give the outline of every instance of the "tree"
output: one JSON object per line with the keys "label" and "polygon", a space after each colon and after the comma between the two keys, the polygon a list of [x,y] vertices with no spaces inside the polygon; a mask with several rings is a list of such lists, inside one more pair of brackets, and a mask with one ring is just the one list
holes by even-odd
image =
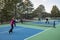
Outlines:
{"label": "tree", "polygon": [[[33,5],[31,1],[30,0],[26,0],[25,6],[26,10],[25,9],[26,14],[25,12],[26,16],[26,18],[28,18],[30,17],[29,13],[30,14],[31,14],[33,9]],[[29,17],[28,17],[28,16],[29,16]]]}
{"label": "tree", "polygon": [[4,18],[1,18],[7,21],[9,21],[10,20],[12,16],[16,16],[17,12],[16,14],[17,9],[16,11],[17,7],[16,8],[17,4],[18,3],[22,1],[23,0],[4,0],[4,4],[5,3],[3,10],[2,8],[2,17]]}
{"label": "tree", "polygon": [[44,5],[39,5],[38,9],[37,7],[39,13],[45,12],[45,8]]}
{"label": "tree", "polygon": [[[32,12],[33,8],[32,9],[33,5],[30,0],[26,0],[19,6],[19,10],[20,14],[22,17],[25,13],[25,16],[23,17],[28,18],[29,14]],[[22,15],[22,14],[23,14],[23,15]]]}
{"label": "tree", "polygon": [[[17,17],[19,15],[21,16],[21,14],[23,14],[27,9],[27,5],[22,2],[22,0],[4,0],[4,4],[5,4],[3,9],[1,10],[2,14],[1,12],[2,17],[1,15],[2,19],[2,20],[7,21],[9,21],[13,15],[14,16]],[[16,4],[20,3],[19,4],[19,5]],[[32,5],[30,4],[29,4],[30,6]],[[18,15],[17,15],[17,14],[18,14]]]}
{"label": "tree", "polygon": [[42,16],[42,13],[45,12],[45,8],[44,5],[40,4],[42,5],[40,5],[35,9],[34,13],[36,13],[38,17],[39,21]]}
{"label": "tree", "polygon": [[59,17],[60,15],[58,7],[55,5],[54,5],[51,11],[52,18],[53,17]]}
{"label": "tree", "polygon": [[2,20],[4,21],[8,21],[9,20],[11,15],[10,15],[12,10],[13,10],[12,2],[9,0],[4,0],[4,2],[5,4],[3,9],[1,10],[2,14]]}

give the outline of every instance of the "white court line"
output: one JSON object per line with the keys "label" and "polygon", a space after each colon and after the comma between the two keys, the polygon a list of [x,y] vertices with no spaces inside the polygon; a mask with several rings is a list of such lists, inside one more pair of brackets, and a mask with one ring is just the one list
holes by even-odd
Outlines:
{"label": "white court line", "polygon": [[[23,28],[20,29],[19,27],[18,29],[14,29],[16,30],[12,29],[15,31],[25,29]],[[9,31],[10,29],[7,31],[0,32],[1,33],[5,33]]]}
{"label": "white court line", "polygon": [[33,37],[45,32],[48,30],[52,29],[50,28],[49,28],[44,31],[38,33],[29,37],[24,39],[25,40],[27,40]]}

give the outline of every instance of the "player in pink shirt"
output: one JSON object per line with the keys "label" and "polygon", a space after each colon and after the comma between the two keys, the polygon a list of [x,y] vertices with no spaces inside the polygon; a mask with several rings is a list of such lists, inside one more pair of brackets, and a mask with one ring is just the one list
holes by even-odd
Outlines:
{"label": "player in pink shirt", "polygon": [[11,28],[9,31],[9,35],[12,31],[13,33],[13,30],[15,22],[14,17],[13,17],[10,22]]}

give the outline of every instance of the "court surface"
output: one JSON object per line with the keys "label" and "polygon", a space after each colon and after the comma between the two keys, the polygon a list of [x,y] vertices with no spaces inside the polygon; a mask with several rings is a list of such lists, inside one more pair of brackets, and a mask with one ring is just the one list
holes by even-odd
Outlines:
{"label": "court surface", "polygon": [[[60,22],[56,22],[56,28],[50,27],[48,27],[52,25],[53,23],[51,20],[50,24],[45,24],[44,22],[40,22],[34,21],[36,22],[28,22],[21,24],[22,23],[17,23],[17,25],[18,26],[14,27],[13,33],[9,34],[8,32],[10,28],[10,25],[9,24],[1,25],[0,26],[0,40],[60,40]],[[47,27],[45,27],[45,25],[49,25],[49,26]],[[43,24],[43,26],[40,25]]]}
{"label": "court surface", "polygon": [[7,27],[1,27],[0,30],[0,40],[24,40],[26,38],[31,36],[35,34],[43,31],[43,30],[38,29],[26,28],[20,26],[16,26],[13,31],[14,32],[9,34],[8,32],[10,28],[10,26]]}

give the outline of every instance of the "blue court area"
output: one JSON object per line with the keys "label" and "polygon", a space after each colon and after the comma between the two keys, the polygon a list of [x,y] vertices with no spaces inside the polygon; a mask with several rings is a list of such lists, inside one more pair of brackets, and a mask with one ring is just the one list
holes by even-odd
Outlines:
{"label": "blue court area", "polygon": [[10,26],[6,27],[0,27],[0,40],[24,40],[24,39],[34,35],[38,33],[44,31],[39,29],[26,28],[19,26],[15,27],[13,31],[13,33],[9,34],[8,32],[10,28]]}

